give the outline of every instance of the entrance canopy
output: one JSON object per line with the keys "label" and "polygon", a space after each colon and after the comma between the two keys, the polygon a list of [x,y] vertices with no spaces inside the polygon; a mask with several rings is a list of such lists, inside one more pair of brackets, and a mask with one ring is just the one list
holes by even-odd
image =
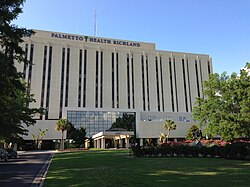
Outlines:
{"label": "entrance canopy", "polygon": [[107,141],[107,139],[115,141],[113,147],[120,148],[129,148],[129,139],[134,135],[134,131],[127,131],[126,129],[118,128],[114,128],[101,132],[100,132],[92,136],[92,138],[94,141],[94,148],[101,148],[103,149],[108,148],[110,147],[109,143],[111,143]]}

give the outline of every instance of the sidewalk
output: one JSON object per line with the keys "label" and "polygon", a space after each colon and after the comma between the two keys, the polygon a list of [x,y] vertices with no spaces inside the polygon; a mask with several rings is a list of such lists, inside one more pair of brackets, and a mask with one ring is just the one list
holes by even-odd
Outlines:
{"label": "sidewalk", "polygon": [[[50,156],[44,164],[43,166],[33,181],[31,187],[42,187],[44,183],[44,181],[46,177],[47,173],[51,163],[54,153],[49,152],[52,154]],[[35,152],[39,154],[40,153],[42,152]],[[47,151],[46,153],[48,153]]]}
{"label": "sidewalk", "polygon": [[34,179],[31,185],[31,187],[42,187],[44,183],[44,181],[46,177],[46,175],[50,166],[52,159],[54,155],[54,153],[59,152],[55,150],[32,150],[30,151],[17,151],[18,155],[22,155],[35,154],[46,154],[44,153],[48,154],[49,153],[50,155],[46,161],[45,161],[43,166],[37,175]]}

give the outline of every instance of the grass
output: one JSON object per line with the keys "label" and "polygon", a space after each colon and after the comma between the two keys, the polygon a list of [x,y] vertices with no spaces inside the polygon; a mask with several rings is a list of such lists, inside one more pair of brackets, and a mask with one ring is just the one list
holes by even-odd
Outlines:
{"label": "grass", "polygon": [[153,187],[154,186],[186,186],[217,186],[231,186],[249,186],[250,182],[250,162],[233,160],[206,158],[130,158],[127,150],[92,150],[80,152],[55,154],[53,159],[44,184],[45,187],[52,186],[87,186],[106,187],[110,186],[115,187],[124,186],[128,187],[145,186]]}

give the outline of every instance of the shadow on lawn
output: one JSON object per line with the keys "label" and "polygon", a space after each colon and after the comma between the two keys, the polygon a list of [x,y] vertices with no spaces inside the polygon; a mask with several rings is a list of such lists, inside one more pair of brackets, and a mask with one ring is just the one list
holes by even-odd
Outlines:
{"label": "shadow on lawn", "polygon": [[89,151],[74,153],[67,153],[55,155],[53,160],[45,182],[45,186],[68,186],[72,185],[77,186],[147,186],[226,186],[247,186],[250,182],[250,163],[245,161],[204,158],[130,158],[124,155],[129,154],[128,151],[115,150],[111,151],[95,151]]}

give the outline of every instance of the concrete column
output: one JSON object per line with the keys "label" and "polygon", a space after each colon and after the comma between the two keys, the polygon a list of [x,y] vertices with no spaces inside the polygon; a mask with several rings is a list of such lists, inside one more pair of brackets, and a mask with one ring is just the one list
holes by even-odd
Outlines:
{"label": "concrete column", "polygon": [[119,148],[122,148],[122,140],[120,136],[119,139]]}
{"label": "concrete column", "polygon": [[140,146],[143,146],[143,138],[140,138]]}
{"label": "concrete column", "polygon": [[107,148],[105,146],[105,138],[103,138],[105,137],[101,138],[101,148],[103,149]]}
{"label": "concrete column", "polygon": [[17,143],[14,143],[14,145],[13,150],[17,151]]}
{"label": "concrete column", "polygon": [[97,148],[100,148],[100,139],[97,139]]}
{"label": "concrete column", "polygon": [[162,143],[159,137],[158,139],[158,144],[161,144]]}
{"label": "concrete column", "polygon": [[126,148],[128,149],[129,147],[129,138],[127,136],[125,139]]}
{"label": "concrete column", "polygon": [[117,141],[115,139],[114,143],[114,147],[117,148]]}

